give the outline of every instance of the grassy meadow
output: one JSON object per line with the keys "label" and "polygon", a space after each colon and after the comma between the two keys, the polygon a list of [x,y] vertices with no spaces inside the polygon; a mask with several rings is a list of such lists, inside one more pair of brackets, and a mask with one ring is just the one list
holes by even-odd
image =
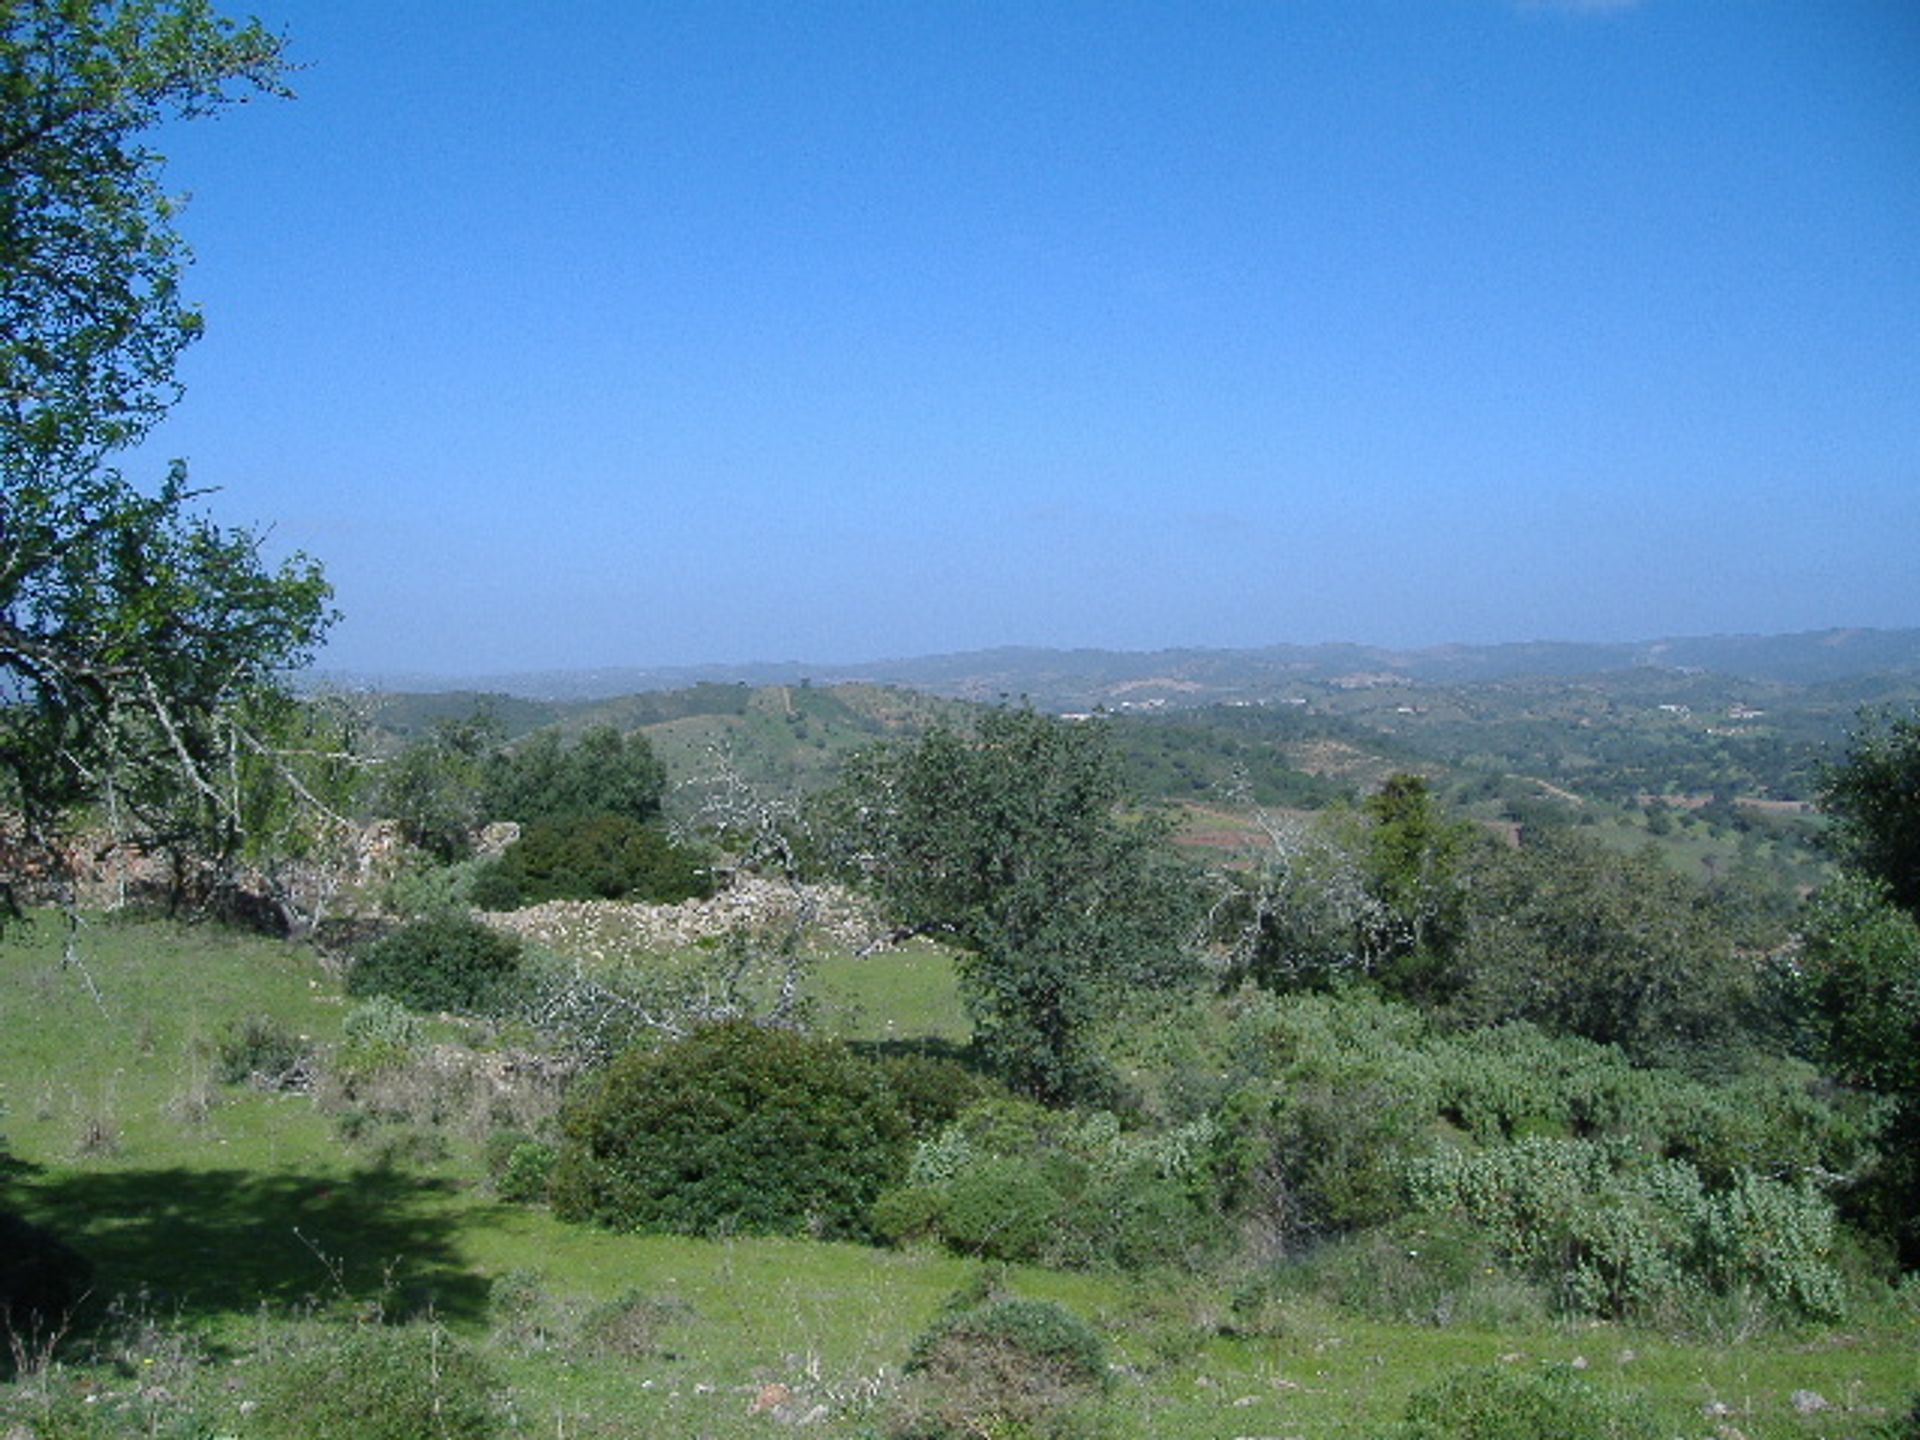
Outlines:
{"label": "grassy meadow", "polygon": [[[626,1235],[558,1222],[543,1206],[503,1202],[486,1179],[485,1137],[522,1098],[494,1063],[517,1052],[511,1029],[433,1020],[433,1055],[453,1056],[430,1103],[375,1118],[332,1093],[325,1072],[347,1008],[339,975],[314,952],[211,927],[100,919],[79,935],[79,964],[63,964],[61,921],[44,915],[0,944],[0,1133],[6,1136],[5,1206],[52,1230],[93,1260],[92,1294],[59,1346],[16,1335],[11,1379],[0,1387],[0,1435],[251,1435],[271,1418],[269,1374],[318,1337],[392,1320],[429,1317],[475,1347],[493,1369],[512,1433],[547,1436],[883,1435],[914,1337],[980,1263],[940,1252],[782,1239]],[[1727,1439],[1876,1436],[1920,1389],[1920,1306],[1892,1299],[1831,1329],[1745,1331],[1735,1319],[1680,1337],[1596,1323],[1392,1325],[1309,1296],[1279,1293],[1252,1307],[1234,1301],[1257,1278],[1245,1273],[1106,1275],[1015,1267],[1004,1281],[1016,1294],[1060,1302],[1092,1323],[1110,1343],[1116,1378],[1094,1431],[1119,1437],[1363,1437],[1390,1434],[1410,1395],[1462,1363],[1534,1372],[1569,1366],[1593,1387],[1640,1399],[1665,1435]],[[822,1024],[855,1040],[963,1040],[964,1026],[946,956],[931,946],[865,956],[828,955],[813,973]],[[267,1016],[311,1046],[318,1078],[309,1090],[271,1091],[221,1080],[222,1043],[247,1016]]]}

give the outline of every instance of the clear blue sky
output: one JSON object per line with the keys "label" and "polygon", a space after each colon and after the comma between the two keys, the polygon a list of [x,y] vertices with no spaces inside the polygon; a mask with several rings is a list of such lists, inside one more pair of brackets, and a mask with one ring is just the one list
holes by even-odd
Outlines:
{"label": "clear blue sky", "polygon": [[1920,625],[1920,7],[1909,0],[1172,4],[589,0],[273,0],[260,16],[290,36],[299,95],[164,134],[210,331],[184,364],[188,393],[156,447],[188,458],[217,513],[324,560],[345,612],[326,665],[438,672],[768,659],[855,660],[1011,643],[1139,648],[1349,640],[1394,644]]}

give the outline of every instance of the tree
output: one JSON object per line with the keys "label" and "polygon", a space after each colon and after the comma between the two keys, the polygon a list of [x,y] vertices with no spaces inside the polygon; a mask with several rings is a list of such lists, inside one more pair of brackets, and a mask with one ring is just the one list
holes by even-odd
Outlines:
{"label": "tree", "polygon": [[1464,989],[1454,1005],[1462,1019],[1485,1025],[1527,1019],[1550,1031],[1618,1045],[1634,1062],[1712,1071],[1731,1064],[1753,1014],[1758,978],[1752,963],[1738,954],[1704,891],[1670,870],[1656,853],[1619,854],[1568,832],[1546,832],[1517,852],[1488,847],[1464,879],[1468,889],[1466,932],[1458,952]]}
{"label": "tree", "polygon": [[1837,847],[1851,869],[1810,902],[1803,931],[1802,974],[1822,1058],[1840,1079],[1882,1094],[1890,1103],[1882,1172],[1860,1198],[1874,1227],[1894,1237],[1903,1266],[1920,1269],[1920,712],[1906,717],[1867,716],[1851,738],[1845,759],[1825,773],[1821,800],[1835,820]]}
{"label": "tree", "polygon": [[1920,711],[1906,717],[1867,714],[1851,737],[1844,759],[1824,772],[1821,803],[1834,820],[1837,848],[1847,864],[1881,882],[1893,902],[1920,919]]}
{"label": "tree", "polygon": [[1448,997],[1455,983],[1448,966],[1464,923],[1464,894],[1460,881],[1461,862],[1472,836],[1471,826],[1445,818],[1425,777],[1407,773],[1392,774],[1361,807],[1370,824],[1363,845],[1362,864],[1370,890],[1392,918],[1393,933],[1382,937],[1376,947],[1385,957],[1380,976],[1388,989],[1420,1002],[1436,1003]]}
{"label": "tree", "polygon": [[940,726],[912,744],[878,747],[851,760],[842,788],[840,825],[857,846],[859,864],[904,925],[948,937],[962,948],[959,972],[978,1045],[1010,1086],[1056,1104],[1099,1090],[1103,1079],[1088,1046],[1089,1034],[1115,987],[1169,983],[1186,972],[1193,889],[1160,853],[1164,827],[1151,817],[1123,815],[1129,800],[1106,728],[1099,722],[1063,722],[1024,708],[989,711],[971,734]]}
{"label": "tree", "polygon": [[378,801],[382,815],[396,822],[403,840],[448,864],[468,854],[481,819],[486,768],[498,751],[498,728],[491,715],[481,709],[463,719],[438,721],[429,736],[411,745],[383,765]]}
{"label": "tree", "polygon": [[498,752],[489,759],[484,781],[482,804],[487,817],[524,823],[577,821],[594,815],[612,814],[643,823],[659,815],[667,776],[644,734],[637,732],[624,735],[611,725],[589,727],[572,745],[564,744],[557,730],[540,730],[513,749]]}
{"label": "tree", "polygon": [[161,121],[202,116],[252,93],[281,93],[281,42],[254,24],[234,26],[200,0],[7,0],[0,8],[0,806],[19,816],[28,849],[57,874],[67,867],[60,829],[82,803],[120,835],[164,844],[190,836],[228,856],[246,842],[246,810],[232,776],[271,747],[244,719],[250,698],[275,691],[284,672],[308,659],[332,617],[320,569],[302,556],[269,569],[251,532],[223,528],[198,513],[181,463],[148,492],[128,481],[106,461],[142,439],[177,397],[176,358],[202,327],[178,289],[188,251],[173,227],[176,207],[160,187],[161,158],[141,138]]}

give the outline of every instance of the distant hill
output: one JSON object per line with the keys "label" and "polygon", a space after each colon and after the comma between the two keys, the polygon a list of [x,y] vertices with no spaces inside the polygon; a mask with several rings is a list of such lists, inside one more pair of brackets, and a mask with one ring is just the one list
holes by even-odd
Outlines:
{"label": "distant hill", "polygon": [[1026,699],[1049,710],[1174,708],[1287,699],[1306,685],[1359,689],[1407,684],[1456,686],[1528,678],[1573,678],[1637,670],[1712,674],[1740,680],[1801,686],[1838,685],[1871,677],[1920,675],[1920,629],[1836,629],[1795,634],[1682,637],[1624,643],[1534,642],[1398,650],[1349,644],[1285,645],[1240,649],[1181,648],[1146,652],[1018,647],[850,664],[789,662],[654,668],[613,668],[450,677],[322,675],[320,679],[349,687],[412,692],[483,692],[540,702],[573,702],[722,685],[785,686],[860,683],[897,686],[964,700]]}

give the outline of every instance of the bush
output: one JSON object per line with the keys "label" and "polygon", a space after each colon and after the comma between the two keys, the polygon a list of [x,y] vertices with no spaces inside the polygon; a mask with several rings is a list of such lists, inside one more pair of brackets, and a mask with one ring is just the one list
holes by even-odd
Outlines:
{"label": "bush", "polygon": [[1048,1167],[1032,1159],[996,1156],[959,1172],[946,1188],[947,1199],[941,1228],[950,1247],[986,1258],[1014,1261],[1038,1260],[1056,1231],[1068,1199],[1057,1166]]}
{"label": "bush", "polygon": [[228,1023],[217,1042],[218,1078],[225,1084],[252,1084],[268,1089],[284,1088],[302,1071],[309,1056],[304,1042],[273,1016],[256,1014]]}
{"label": "bush", "polygon": [[618,1059],[562,1113],[563,1147],[553,1175],[552,1200],[560,1217],[629,1229],[691,1233],[806,1233],[834,1237],[865,1237],[872,1202],[904,1173],[909,1139],[907,1120],[878,1070],[836,1044],[738,1022],[706,1028],[656,1051],[631,1051]]}
{"label": "bush", "polygon": [[489,1440],[503,1431],[502,1418],[494,1398],[499,1382],[478,1354],[437,1325],[398,1327],[366,1327],[282,1357],[268,1367],[255,1427],[272,1440]]}
{"label": "bush", "polygon": [[507,1130],[489,1136],[485,1149],[485,1164],[497,1194],[504,1200],[520,1203],[535,1203],[545,1201],[557,1154],[553,1146],[524,1132]]}
{"label": "bush", "polygon": [[421,1019],[388,995],[375,995],[350,1009],[343,1019],[342,1039],[334,1057],[337,1069],[348,1078],[364,1077],[403,1066],[419,1051],[425,1037]]}
{"label": "bush", "polygon": [[1090,1410],[1109,1383],[1105,1343],[1094,1329],[1073,1313],[1052,1302],[1000,1297],[949,1309],[915,1340],[906,1369],[911,1381],[890,1430],[899,1440],[946,1440],[985,1435],[1065,1437],[1087,1433],[1094,1423]]}
{"label": "bush", "polygon": [[1068,1114],[1016,1099],[998,1098],[977,1104],[915,1149],[906,1187],[885,1197],[873,1216],[877,1231],[891,1239],[938,1238],[955,1252],[1004,1261],[1033,1261],[1073,1267],[1137,1269],[1160,1264],[1189,1264],[1225,1239],[1213,1195],[1211,1170],[1216,1127],[1210,1119],[1156,1131],[1126,1131],[1111,1113]]}
{"label": "bush", "polygon": [[996,1083],[950,1058],[910,1053],[883,1056],[877,1061],[888,1083],[907,1114],[915,1134],[923,1136],[935,1133],[969,1108],[1002,1092]]}
{"label": "bush", "polygon": [[371,947],[353,967],[348,976],[348,992],[364,996],[384,995],[417,1010],[492,1013],[507,1004],[519,975],[521,943],[463,915],[438,915],[409,924]]}
{"label": "bush", "polygon": [[1609,1316],[1654,1318],[1690,1306],[1700,1292],[1754,1292],[1784,1316],[1835,1319],[1842,1305],[1842,1282],[1830,1259],[1835,1219],[1830,1205],[1811,1189],[1746,1174],[1722,1191],[1708,1191],[1694,1167],[1673,1159],[1644,1163],[1627,1147],[1583,1141],[1537,1139],[1477,1152],[1445,1152],[1407,1166],[1408,1185],[1416,1207],[1481,1226],[1501,1255],[1546,1283],[1558,1283],[1570,1309]]}
{"label": "bush", "polygon": [[1413,1395],[1396,1440],[1655,1440],[1659,1433],[1649,1413],[1638,1403],[1608,1395],[1562,1370],[1532,1373],[1497,1367],[1461,1369]]}
{"label": "bush", "polygon": [[507,910],[551,900],[632,899],[668,904],[712,895],[715,886],[705,856],[626,816],[600,813],[586,818],[534,824],[492,864],[478,873],[470,890],[475,904],[487,910]]}

